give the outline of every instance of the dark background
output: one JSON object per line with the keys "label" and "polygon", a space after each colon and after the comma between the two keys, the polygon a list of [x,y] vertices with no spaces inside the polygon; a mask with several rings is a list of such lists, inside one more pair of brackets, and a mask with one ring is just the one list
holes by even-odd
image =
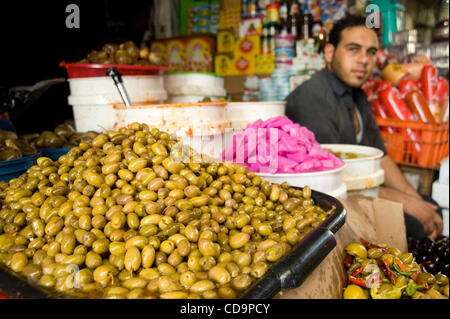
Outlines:
{"label": "dark background", "polygon": [[[149,19],[152,0],[142,1],[131,0],[121,1],[95,0],[70,1],[62,0],[21,1],[3,0],[0,4],[0,43],[1,58],[0,85],[8,87],[31,85],[39,81],[59,77],[66,77],[65,70],[57,65],[62,61],[74,62],[84,58],[91,50],[100,49],[107,42],[121,43],[131,39],[139,46],[144,33],[149,27]],[[65,12],[66,6],[72,3],[77,4],[80,9],[80,29],[68,29],[65,24],[66,17],[70,14]]]}
{"label": "dark background", "polygon": [[[67,104],[67,97],[70,93],[68,82],[50,83],[41,89],[28,91],[16,87],[31,86],[41,81],[59,78],[66,79],[66,70],[58,65],[61,61],[75,62],[85,58],[90,51],[101,49],[104,44],[110,42],[119,44],[131,40],[140,46],[145,32],[149,29],[152,0],[141,1],[131,0],[122,1],[104,0],[82,0],[78,1],[60,0],[21,1],[3,0],[0,5],[0,114],[7,112],[10,122],[0,125],[7,129],[12,122],[12,127],[19,135],[53,130],[57,125],[65,122],[73,125],[73,116],[72,107]],[[66,28],[66,18],[71,14],[66,12],[66,7],[71,3],[79,5],[80,17],[80,28]]]}

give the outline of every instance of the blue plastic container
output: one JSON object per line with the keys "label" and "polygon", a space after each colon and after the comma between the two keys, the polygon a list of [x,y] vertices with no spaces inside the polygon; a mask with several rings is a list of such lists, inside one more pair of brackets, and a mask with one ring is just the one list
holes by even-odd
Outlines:
{"label": "blue plastic container", "polygon": [[8,182],[12,179],[20,176],[28,170],[31,166],[36,165],[36,160],[43,155],[39,152],[36,154],[17,159],[4,161],[0,161],[0,181],[4,181]]}
{"label": "blue plastic container", "polygon": [[41,148],[42,156],[51,158],[52,160],[56,161],[58,160],[60,156],[67,154],[71,148]]}

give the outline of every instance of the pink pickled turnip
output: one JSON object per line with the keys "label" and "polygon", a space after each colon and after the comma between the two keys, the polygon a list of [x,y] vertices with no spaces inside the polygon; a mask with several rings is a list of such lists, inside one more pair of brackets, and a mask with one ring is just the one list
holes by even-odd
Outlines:
{"label": "pink pickled turnip", "polygon": [[265,121],[259,120],[253,123],[247,125],[245,130],[234,134],[231,143],[224,149],[221,159],[245,165],[249,171],[260,173],[294,173],[315,172],[339,168],[345,164],[326,149],[321,147],[316,140],[313,132],[283,116],[278,116]]}

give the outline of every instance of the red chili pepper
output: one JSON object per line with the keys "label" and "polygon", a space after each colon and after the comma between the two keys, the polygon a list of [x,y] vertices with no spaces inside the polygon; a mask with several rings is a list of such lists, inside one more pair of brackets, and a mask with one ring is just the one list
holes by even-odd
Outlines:
{"label": "red chili pepper", "polygon": [[420,82],[421,80],[421,89],[426,100],[430,104],[437,104],[437,94],[438,78],[437,69],[432,65],[430,64],[423,67]]}
{"label": "red chili pepper", "polygon": [[406,266],[404,265],[402,261],[396,258],[395,261],[396,263],[400,268],[403,272],[407,272]]}
{"label": "red chili pepper", "polygon": [[397,278],[395,275],[386,264],[385,261],[379,260],[378,259],[378,264],[384,275],[387,276],[392,283],[395,284]]}
{"label": "red chili pepper", "polygon": [[350,275],[354,277],[355,277],[363,271],[364,267],[362,266],[358,268]]}
{"label": "red chili pepper", "polygon": [[407,93],[405,97],[405,101],[407,105],[410,110],[417,118],[419,120],[426,123],[435,123],[435,118],[431,112],[427,102],[421,92],[417,90],[414,90]]}
{"label": "red chili pepper", "polygon": [[372,109],[375,116],[378,117],[385,119],[389,117],[388,116],[384,107],[381,103],[379,99],[380,98],[375,98],[371,100],[372,105]]}
{"label": "red chili pepper", "polygon": [[[379,94],[380,100],[386,108],[387,113],[390,117],[395,118],[401,120],[414,120],[413,116],[411,112],[408,108],[404,100],[400,99],[398,91],[394,88],[391,88],[380,91]],[[407,128],[406,131],[408,137],[414,142],[419,140],[418,134],[409,128]],[[415,149],[417,153],[420,153],[421,147],[419,143],[413,143]]]}
{"label": "red chili pepper", "polygon": [[375,86],[376,82],[375,79],[371,79],[373,78],[369,79],[363,84],[362,89],[365,92],[369,99],[371,99],[373,96],[375,92]]}
{"label": "red chili pepper", "polygon": [[385,80],[380,80],[382,81],[377,82],[375,86],[375,93],[379,93],[378,92],[392,87],[391,83]]}
{"label": "red chili pepper", "polygon": [[410,277],[416,284],[421,285],[425,285],[425,288],[422,290],[425,291],[431,288],[430,287],[428,283],[424,281],[420,278],[419,279],[420,272],[417,271],[410,275]]}
{"label": "red chili pepper", "polygon": [[398,89],[402,97],[406,96],[408,93],[414,90],[418,90],[418,88],[416,82],[410,78],[407,78],[403,80],[398,84]]}
{"label": "red chili pepper", "polygon": [[[377,117],[385,119],[389,118],[388,117],[385,108],[380,101],[379,98],[375,98],[371,100],[373,114]],[[383,130],[386,129],[390,134],[394,134],[396,131],[394,128],[390,127],[385,127],[387,128],[382,128]]]}
{"label": "red chili pepper", "polygon": [[344,265],[348,268],[350,267],[354,257],[350,255],[347,254],[345,258],[344,259]]}
{"label": "red chili pepper", "polygon": [[358,278],[351,276],[350,275],[348,279],[350,282],[362,287],[367,287],[367,286],[366,282],[364,278]]}
{"label": "red chili pepper", "polygon": [[388,249],[371,243],[367,241],[362,238],[360,238],[360,241],[362,245],[368,248],[378,248],[382,250],[384,254],[385,253],[389,253],[389,251]]}
{"label": "red chili pepper", "polygon": [[411,112],[408,108],[404,100],[400,98],[399,93],[395,88],[392,87],[387,89],[381,90],[379,93],[380,100],[386,108],[387,113],[390,117],[395,118],[401,120],[413,120],[413,116]]}
{"label": "red chili pepper", "polygon": [[450,98],[449,97],[449,85],[448,81],[444,78],[443,77],[439,77],[438,80],[437,88],[437,92],[438,104],[440,105],[444,99]]}

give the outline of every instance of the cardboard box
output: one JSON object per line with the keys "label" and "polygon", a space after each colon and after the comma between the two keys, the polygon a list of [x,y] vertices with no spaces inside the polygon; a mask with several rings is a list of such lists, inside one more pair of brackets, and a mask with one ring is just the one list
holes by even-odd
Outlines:
{"label": "cardboard box", "polygon": [[233,71],[232,75],[246,75],[255,74],[256,70],[256,55],[252,54],[235,54],[234,57],[232,65],[233,65]]}
{"label": "cardboard box", "polygon": [[220,53],[232,53],[234,50],[236,42],[236,39],[234,35],[233,30],[222,30],[218,32],[217,37],[217,52]]}
{"label": "cardboard box", "polygon": [[214,57],[215,62],[214,67],[216,75],[217,74],[223,76],[228,76],[233,74],[233,58],[232,54],[216,54],[215,59]]}
{"label": "cardboard box", "polygon": [[248,37],[238,38],[235,45],[234,51],[233,51],[235,55],[255,55],[260,53],[261,52],[260,45],[260,37],[258,36],[246,36]]}
{"label": "cardboard box", "polygon": [[272,72],[275,68],[275,55],[273,54],[257,54],[256,57],[256,74],[271,74]]}
{"label": "cardboard box", "polygon": [[406,230],[404,222],[403,208],[401,204],[381,199],[362,196],[363,195],[353,195],[345,199],[340,200],[343,204],[347,213],[345,225],[335,234],[337,245],[330,253],[306,279],[299,288],[281,291],[275,298],[280,299],[341,299],[344,290],[347,284],[346,272],[343,263],[345,255],[344,247],[353,242],[358,242],[361,237],[370,242],[375,243],[384,243],[391,247],[399,248],[402,252],[407,252],[407,247]]}
{"label": "cardboard box", "polygon": [[242,19],[240,23],[239,34],[240,37],[252,36],[256,35],[257,36],[261,36],[262,34],[262,25],[261,18],[259,17],[254,17],[256,18],[252,18]]}
{"label": "cardboard box", "polygon": [[150,50],[150,55],[153,62],[158,65],[168,66],[170,71],[181,71],[204,72],[213,72],[214,62],[213,57],[215,46],[215,42],[212,37],[203,36],[199,37],[183,37],[156,41],[152,43]]}

